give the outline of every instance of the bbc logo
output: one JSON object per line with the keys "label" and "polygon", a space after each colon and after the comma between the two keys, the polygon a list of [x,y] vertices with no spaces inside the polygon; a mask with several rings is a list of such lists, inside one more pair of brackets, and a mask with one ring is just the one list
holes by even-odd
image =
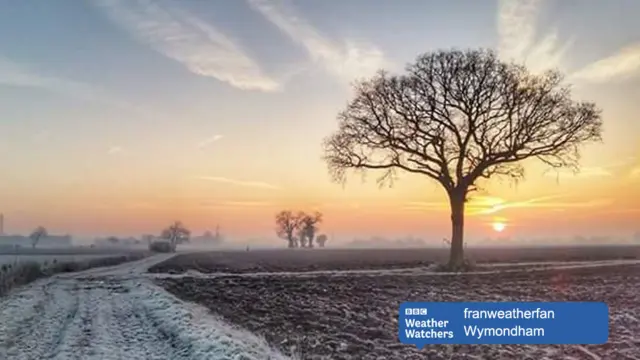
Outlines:
{"label": "bbc logo", "polygon": [[427,308],[406,308],[405,311],[405,315],[427,315]]}

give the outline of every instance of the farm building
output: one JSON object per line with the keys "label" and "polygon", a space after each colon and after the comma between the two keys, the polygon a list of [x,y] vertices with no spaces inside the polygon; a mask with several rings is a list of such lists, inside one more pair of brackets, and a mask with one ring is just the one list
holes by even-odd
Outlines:
{"label": "farm building", "polygon": [[190,243],[194,245],[207,246],[219,245],[225,240],[220,232],[219,225],[216,228],[215,234],[207,230],[203,235],[198,236],[194,236],[190,239]]}

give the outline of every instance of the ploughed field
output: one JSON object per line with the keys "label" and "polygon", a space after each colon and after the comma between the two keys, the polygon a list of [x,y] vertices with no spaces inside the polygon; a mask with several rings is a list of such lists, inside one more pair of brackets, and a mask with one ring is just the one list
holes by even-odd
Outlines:
{"label": "ploughed field", "polygon": [[[179,275],[159,276],[156,281],[177,297],[204,305],[228,321],[264,337],[276,348],[302,359],[591,359],[639,359],[640,346],[640,263],[597,262],[602,260],[640,258],[638,248],[593,248],[539,249],[524,252],[520,249],[495,249],[493,255],[486,249],[474,254],[476,261],[485,264],[478,273],[456,274],[435,273],[427,266],[444,255],[425,250],[343,250],[222,252],[181,255],[154,267],[149,271],[181,273],[188,270],[195,271]],[[404,301],[605,301],[610,307],[610,342],[604,345],[569,346],[521,345],[488,346],[480,345],[435,345],[419,350],[414,346],[399,344],[397,319],[399,304]],[[497,266],[488,262],[533,262],[547,259],[546,266],[533,263],[507,266]],[[593,262],[589,264],[562,264],[568,260]],[[404,267],[413,268],[404,272],[397,269]],[[378,271],[348,271],[374,269]]]}
{"label": "ploughed field", "polygon": [[[348,249],[276,250],[222,251],[195,253],[180,255],[167,262],[158,264],[149,269],[149,272],[177,274],[192,270],[204,273],[231,273],[327,271],[344,270],[355,270],[398,269],[416,267],[423,267],[445,262],[448,256],[448,250],[441,248],[431,249]],[[499,263],[583,261],[591,261],[621,259],[640,259],[640,246],[593,246],[589,247],[522,248],[480,248],[467,250],[466,254],[473,261],[480,264]]]}

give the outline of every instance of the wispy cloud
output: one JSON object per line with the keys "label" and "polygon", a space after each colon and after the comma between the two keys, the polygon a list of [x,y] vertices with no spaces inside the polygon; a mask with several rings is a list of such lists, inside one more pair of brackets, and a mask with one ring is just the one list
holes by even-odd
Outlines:
{"label": "wispy cloud", "polygon": [[600,83],[619,80],[625,80],[634,77],[640,76],[640,44],[635,44],[624,48],[615,54],[608,57],[592,63],[577,71],[571,74],[571,78],[577,80],[581,80],[594,83]]}
{"label": "wispy cloud", "polygon": [[204,139],[197,143],[197,147],[199,148],[203,148],[219,140],[224,136],[217,134]]}
{"label": "wispy cloud", "polygon": [[[633,182],[635,182],[637,178],[640,178],[640,155],[635,156],[631,156],[620,162],[626,171],[627,177]],[[640,154],[639,150],[638,154]],[[639,149],[640,150],[640,146]]]}
{"label": "wispy cloud", "polygon": [[199,204],[206,207],[213,207],[228,208],[232,207],[241,208],[253,208],[268,207],[274,205],[270,202],[250,201],[203,201]]}
{"label": "wispy cloud", "polygon": [[626,214],[633,213],[631,214],[640,213],[640,208],[616,208],[605,212],[600,213],[603,214]]}
{"label": "wispy cloud", "polygon": [[537,27],[538,17],[545,0],[499,0],[498,17],[499,53],[502,58],[526,64],[531,72],[538,73],[553,68],[562,68],[564,64],[564,58],[571,42],[561,43],[555,30],[542,35]]}
{"label": "wispy cloud", "polygon": [[351,81],[357,78],[369,76],[389,64],[382,51],[371,44],[366,44],[347,41],[341,44],[329,39],[322,34],[297,12],[288,0],[247,0],[251,7],[262,15],[296,43],[304,48],[313,61],[322,64],[329,72],[342,79]]}
{"label": "wispy cloud", "polygon": [[629,156],[613,162],[599,166],[584,167],[580,169],[580,171],[576,173],[569,171],[547,171],[544,176],[568,179],[583,179],[609,177],[624,177],[628,175],[633,178],[634,164],[637,164],[637,158],[633,156]]}
{"label": "wispy cloud", "polygon": [[94,89],[86,84],[66,79],[48,76],[40,74],[24,65],[6,58],[0,57],[0,84],[23,87],[41,88],[55,92],[74,96],[83,97],[94,93]]}
{"label": "wispy cloud", "polygon": [[612,171],[607,167],[585,167],[581,168],[579,172],[565,171],[549,171],[545,172],[545,176],[552,177],[562,177],[563,179],[580,178],[588,178],[609,177],[614,175]]}
{"label": "wispy cloud", "polygon": [[[561,41],[556,30],[541,32],[537,25],[539,21],[539,15],[547,0],[499,0],[498,15],[499,53],[502,58],[526,64],[531,72],[538,73],[550,69],[557,69],[568,71],[566,61],[567,50],[572,46],[572,41]],[[625,80],[633,77],[640,76],[640,44],[634,44],[624,48],[612,55],[589,64],[578,70],[570,72],[569,79],[578,83],[602,83],[612,81]]]}
{"label": "wispy cloud", "polygon": [[114,145],[109,148],[107,152],[109,153],[107,154],[113,154],[111,155],[118,154],[124,152],[124,149],[120,146]]}
{"label": "wispy cloud", "polygon": [[594,199],[587,201],[556,201],[566,196],[546,196],[526,200],[509,202],[499,198],[493,198],[477,197],[471,200],[468,207],[472,215],[479,215],[494,214],[506,209],[523,208],[532,208],[552,210],[560,210],[572,208],[589,208],[607,205],[612,203],[612,199]]}
{"label": "wispy cloud", "polygon": [[41,89],[66,96],[94,102],[99,102],[104,103],[122,108],[131,109],[137,108],[132,105],[124,101],[115,98],[95,86],[69,79],[42,74],[41,72],[33,69],[28,66],[0,56],[0,84],[20,87]]}
{"label": "wispy cloud", "polygon": [[[499,197],[485,196],[475,196],[470,198],[466,206],[467,213],[470,215],[484,215],[495,214],[507,209],[528,208],[544,209],[550,211],[559,211],[568,209],[597,207],[607,205],[612,203],[612,199],[594,199],[587,201],[560,201],[558,200],[567,196],[548,196],[519,201],[508,201]],[[404,210],[429,211],[449,211],[449,204],[445,202],[410,202],[405,204]]]}
{"label": "wispy cloud", "polygon": [[177,6],[177,2],[167,2],[160,0],[94,0],[95,4],[104,9],[113,21],[128,31],[138,40],[147,44],[156,51],[182,64],[191,72],[195,74],[220,80],[240,89],[270,91],[278,90],[280,86],[278,82],[265,74],[257,63],[232,39],[210,24],[206,23],[194,15]]}
{"label": "wispy cloud", "polygon": [[426,211],[429,210],[449,210],[449,204],[444,202],[436,202],[420,201],[418,202],[408,202],[404,204],[403,209],[408,210]]}
{"label": "wispy cloud", "polygon": [[240,180],[223,177],[202,176],[198,179],[216,182],[229,184],[238,186],[269,189],[276,190],[282,189],[280,187],[275,185],[264,182],[256,181],[250,181]]}

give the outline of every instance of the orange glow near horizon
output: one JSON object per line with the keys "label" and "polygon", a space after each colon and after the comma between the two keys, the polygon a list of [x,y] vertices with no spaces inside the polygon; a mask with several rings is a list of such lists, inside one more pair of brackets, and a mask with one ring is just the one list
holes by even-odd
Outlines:
{"label": "orange glow near horizon", "polygon": [[[277,242],[274,230],[274,214],[283,209],[324,212],[324,220],[319,231],[341,237],[382,235],[388,237],[415,236],[438,240],[451,235],[449,204],[444,190],[439,184],[424,177],[402,173],[392,187],[379,187],[375,182],[376,172],[369,173],[364,181],[357,175],[350,176],[345,186],[331,183],[321,156],[320,142],[335,126],[334,116],[339,107],[329,108],[309,115],[309,121],[323,125],[304,138],[299,136],[300,128],[286,136],[292,143],[278,143],[251,133],[241,132],[243,142],[233,142],[230,135],[216,140],[215,149],[207,151],[196,146],[177,145],[151,140],[152,148],[129,149],[99,158],[83,158],[82,147],[71,155],[63,154],[56,159],[58,166],[51,166],[45,149],[23,165],[25,169],[12,168],[0,183],[0,210],[5,216],[5,232],[10,233],[27,233],[40,224],[53,233],[69,233],[80,236],[111,234],[135,236],[146,233],[156,233],[173,221],[181,220],[196,234],[219,226],[229,238],[266,238]],[[622,112],[617,106],[618,99],[605,99],[601,104],[605,110],[605,130],[603,143],[590,145],[582,150],[581,172],[576,174],[565,171],[553,173],[536,161],[525,162],[526,178],[517,184],[501,179],[491,179],[478,184],[482,190],[470,194],[466,207],[465,235],[471,237],[494,237],[499,234],[490,226],[498,217],[507,227],[498,235],[515,238],[544,234],[561,236],[619,234],[627,236],[639,230],[637,220],[640,216],[640,150],[637,146],[638,123],[633,121],[635,112]]]}
{"label": "orange glow near horizon", "polygon": [[[56,196],[21,196],[21,203],[6,201],[3,206],[14,205],[12,211],[5,210],[5,231],[10,232],[25,232],[38,224],[43,224],[56,233],[62,232],[82,235],[105,234],[139,235],[145,233],[156,233],[173,220],[181,220],[197,234],[219,225],[230,238],[248,238],[255,237],[275,239],[273,218],[276,212],[283,209],[323,212],[325,218],[320,231],[339,236],[375,236],[399,237],[412,235],[436,239],[450,236],[449,205],[444,191],[437,185],[419,177],[406,177],[397,182],[393,188],[379,188],[371,181],[363,183],[354,178],[344,188],[329,183],[292,185],[276,189],[258,184],[254,187],[223,183],[181,182],[151,183],[144,189],[134,182],[121,185],[120,191],[84,191],[79,187],[74,196],[62,201]],[[466,206],[465,232],[468,236],[491,237],[498,233],[516,237],[547,233],[566,236],[634,232],[637,227],[639,190],[634,178],[571,178],[558,182],[545,176],[531,177],[516,187],[496,181],[487,182],[484,193],[472,193]]]}

